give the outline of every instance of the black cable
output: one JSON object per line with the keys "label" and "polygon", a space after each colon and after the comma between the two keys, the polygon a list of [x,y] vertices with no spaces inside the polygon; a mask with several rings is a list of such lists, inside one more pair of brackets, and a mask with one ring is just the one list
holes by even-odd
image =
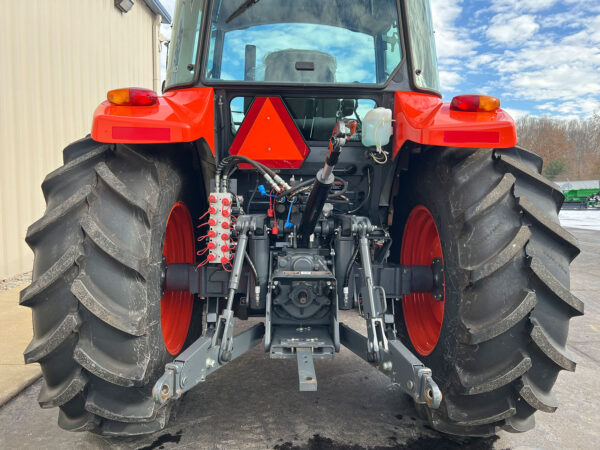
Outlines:
{"label": "black cable", "polygon": [[261,175],[257,174],[257,180],[255,188],[249,200],[247,208],[248,208],[248,212],[249,214],[251,210],[250,208],[253,200],[257,191],[258,191],[258,187],[260,183],[260,176]]}
{"label": "black cable", "polygon": [[367,178],[368,188],[367,193],[361,203],[356,207],[352,210],[348,211],[348,214],[354,214],[360,210],[366,203],[370,197],[371,193],[371,172],[372,168],[369,166],[367,166]]}
{"label": "black cable", "polygon": [[237,165],[240,161],[243,162],[249,163],[263,175],[267,172],[263,166],[255,161],[251,159],[244,156],[238,155],[234,155],[223,159],[219,164],[217,168],[216,173],[220,176],[222,172],[225,175],[231,170],[233,166]]}
{"label": "black cable", "polygon": [[356,258],[358,254],[359,248],[360,247],[356,246],[351,257],[345,273],[344,282],[343,286],[348,288],[349,279],[352,268],[355,262]]}
{"label": "black cable", "polygon": [[358,104],[358,100],[356,100],[354,106],[354,110],[355,116],[357,120],[358,123],[361,124],[361,129],[362,127],[362,120],[359,115],[357,110],[359,105]]}
{"label": "black cable", "polygon": [[256,284],[257,283],[258,285],[260,282],[256,268],[253,262],[250,258],[246,250],[244,253],[244,256],[250,268],[254,275]]}
{"label": "black cable", "polygon": [[248,163],[252,165],[259,170],[262,174],[267,173],[272,177],[276,177],[276,173],[271,169],[260,163],[252,159],[242,155],[233,155],[224,159],[221,163],[227,162],[227,166],[228,165],[238,164],[240,161]]}

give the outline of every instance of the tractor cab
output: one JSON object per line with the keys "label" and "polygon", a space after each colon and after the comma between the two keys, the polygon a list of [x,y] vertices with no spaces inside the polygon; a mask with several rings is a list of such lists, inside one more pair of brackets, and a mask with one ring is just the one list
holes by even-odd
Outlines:
{"label": "tractor cab", "polygon": [[[298,0],[294,1],[258,0],[179,0],[176,6],[165,81],[165,96],[177,96],[178,92],[194,89],[204,89],[214,93],[215,131],[212,152],[216,159],[237,154],[256,159],[270,168],[293,169],[295,176],[312,177],[328,151],[328,142],[338,122],[357,122],[356,132],[346,138],[352,150],[341,155],[341,163],[352,168],[349,175],[356,206],[366,195],[369,178],[378,180],[374,194],[393,171],[392,155],[398,152],[401,141],[391,142],[395,92],[422,93],[435,109],[441,104],[435,48],[428,0],[397,1],[393,0]],[[253,189],[253,177],[247,173],[238,177],[238,183],[245,189]]]}
{"label": "tractor cab", "polygon": [[[428,1],[411,0],[404,3],[404,11],[399,8],[400,3],[395,0],[303,0],[289,1],[267,0],[181,0],[176,7],[166,83],[166,89],[188,85],[252,85],[264,87],[268,85],[328,87],[360,89],[365,87],[383,89],[393,81],[404,90],[422,89],[439,91],[439,86],[434,42]],[[411,17],[411,22],[404,21],[404,13]],[[409,71],[407,60],[414,69]]]}

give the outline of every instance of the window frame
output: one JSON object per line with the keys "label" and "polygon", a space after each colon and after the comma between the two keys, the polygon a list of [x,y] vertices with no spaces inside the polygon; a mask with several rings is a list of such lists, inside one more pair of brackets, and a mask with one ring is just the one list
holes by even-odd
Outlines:
{"label": "window frame", "polygon": [[[206,65],[208,61],[208,57],[209,47],[203,43],[210,40],[212,17],[214,2],[213,1],[209,12],[205,19],[205,34],[202,46],[202,63],[199,80],[204,86],[225,87],[229,86],[242,87],[261,87],[270,86],[283,88],[288,87],[306,86],[307,85],[297,83],[277,82],[248,82],[244,80],[216,80],[206,78]],[[406,63],[408,57],[403,39],[400,39],[401,59],[394,70],[384,83],[327,83],[309,83],[310,88],[326,87],[332,89],[347,88],[378,90],[386,88],[393,80]],[[397,17],[399,32],[399,36],[404,36],[405,31],[403,24],[400,6],[400,1],[396,0],[397,9]]]}
{"label": "window frame", "polygon": [[[198,45],[199,47],[196,52],[196,59],[194,63],[196,69],[194,75],[190,81],[185,83],[178,83],[170,85],[166,85],[166,73],[165,76],[165,84],[164,93],[172,90],[185,88],[195,86],[198,81],[201,69],[200,63],[203,59],[205,32],[204,28],[206,27],[206,15],[210,1],[202,0],[203,2],[201,13],[202,14],[198,38]],[[167,56],[166,68],[166,72],[168,72],[168,58]],[[173,41],[169,41],[169,47]]]}

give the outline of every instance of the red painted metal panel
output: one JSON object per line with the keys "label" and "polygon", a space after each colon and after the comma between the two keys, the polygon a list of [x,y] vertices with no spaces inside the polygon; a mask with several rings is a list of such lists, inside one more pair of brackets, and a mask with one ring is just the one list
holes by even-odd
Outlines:
{"label": "red painted metal panel", "polygon": [[449,145],[476,148],[509,148],[515,146],[517,141],[515,124],[510,115],[501,109],[493,112],[473,112],[451,111],[448,103],[444,103],[436,96],[419,93],[399,91],[395,93],[394,118],[394,143],[393,147],[395,156],[406,141],[410,141],[427,145],[445,146]]}
{"label": "red painted metal panel", "polygon": [[158,103],[151,106],[115,106],[106,101],[99,105],[94,114],[92,129],[92,138],[98,142],[115,143],[164,143],[189,142],[204,138],[214,154],[215,135],[214,114],[214,92],[212,88],[193,88],[170,91],[158,99]]}

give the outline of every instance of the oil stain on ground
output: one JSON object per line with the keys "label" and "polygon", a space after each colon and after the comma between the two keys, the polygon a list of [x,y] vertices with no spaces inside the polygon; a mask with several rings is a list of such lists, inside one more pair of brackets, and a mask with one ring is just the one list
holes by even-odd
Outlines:
{"label": "oil stain on ground", "polygon": [[169,443],[179,443],[182,436],[183,430],[179,430],[174,435],[169,433],[163,434],[158,437],[151,444],[147,446],[138,448],[137,450],[151,450],[164,448],[164,444]]}
{"label": "oil stain on ground", "polygon": [[427,450],[431,449],[442,450],[487,450],[493,448],[493,444],[498,438],[497,436],[488,438],[475,438],[455,439],[443,437],[423,437],[410,440],[403,444],[397,443],[395,437],[388,438],[393,442],[390,446],[381,446],[365,447],[354,444],[341,443],[325,437],[316,434],[304,444],[297,445],[290,442],[286,442],[275,446],[273,450],[410,450]]}

